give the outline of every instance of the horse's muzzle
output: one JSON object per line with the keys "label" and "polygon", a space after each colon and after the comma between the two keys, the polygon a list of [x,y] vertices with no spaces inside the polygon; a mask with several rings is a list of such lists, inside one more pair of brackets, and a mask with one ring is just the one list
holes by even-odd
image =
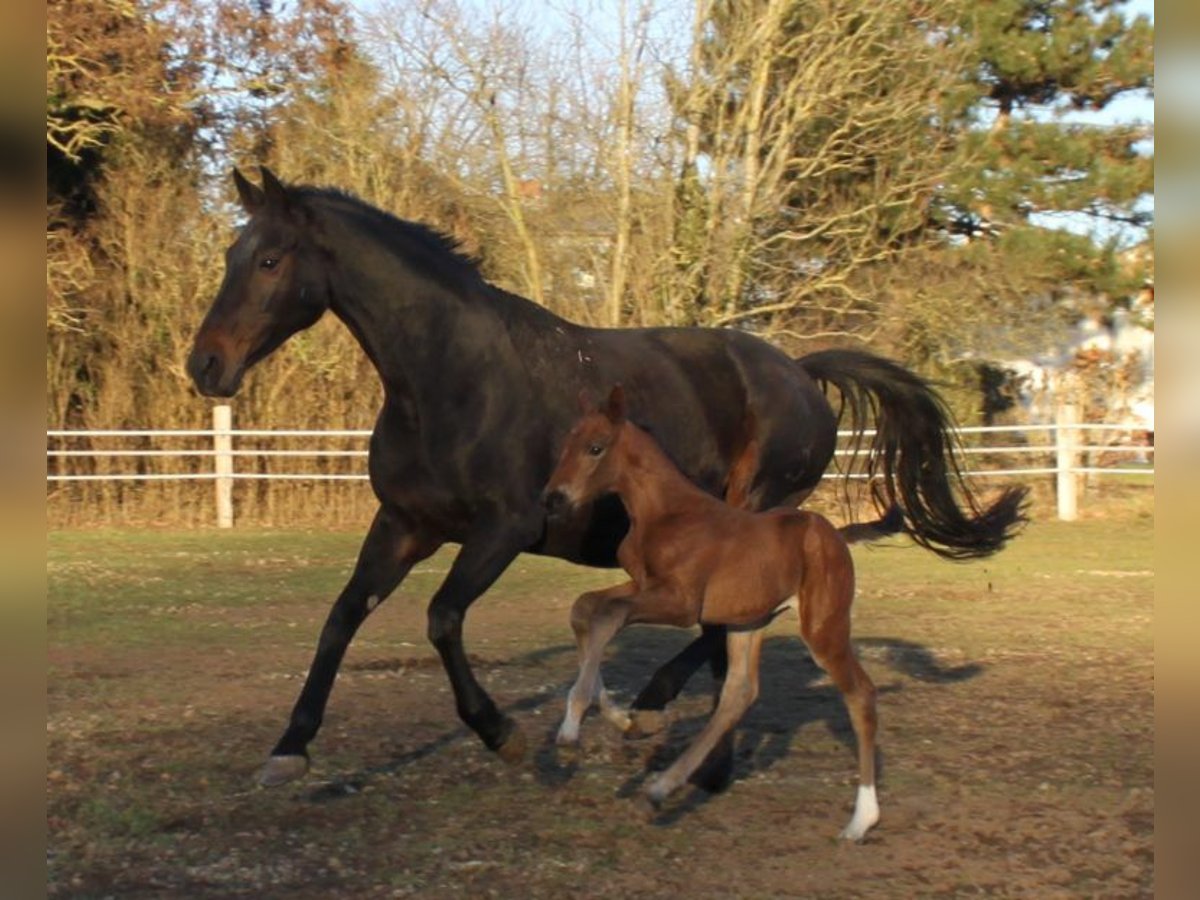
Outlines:
{"label": "horse's muzzle", "polygon": [[549,489],[543,492],[541,499],[542,506],[546,510],[548,517],[555,518],[564,514],[570,505],[569,499],[565,493],[560,489]]}
{"label": "horse's muzzle", "polygon": [[214,352],[197,348],[189,356],[186,368],[198,391],[205,396],[226,398],[234,395],[240,386],[242,373],[241,367],[231,368],[226,366],[220,355]]}

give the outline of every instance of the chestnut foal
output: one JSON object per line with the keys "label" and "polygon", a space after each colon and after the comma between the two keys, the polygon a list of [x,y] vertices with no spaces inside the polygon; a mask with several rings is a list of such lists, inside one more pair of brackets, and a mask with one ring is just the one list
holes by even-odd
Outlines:
{"label": "chestnut foal", "polygon": [[542,497],[551,514],[610,492],[619,494],[632,523],[618,550],[618,559],[633,581],[616,587],[583,595],[572,607],[571,622],[580,652],[580,667],[557,738],[560,745],[577,743],[582,717],[593,702],[620,727],[629,728],[629,718],[613,704],[603,686],[599,668],[605,646],[626,625],[640,623],[689,627],[698,623],[727,625],[728,670],[716,709],[700,734],[676,761],[647,786],[648,797],[656,806],[687,781],[722,737],[734,727],[757,697],[760,651],[765,626],[785,609],[796,608],[800,618],[800,633],[816,663],[830,675],[846,702],[858,744],[859,782],[854,813],[840,837],[858,841],[880,818],[875,789],[875,687],[857,660],[850,641],[850,615],[855,573],[846,539],[825,517],[789,507],[756,513],[738,509],[707,494],[688,481],[647,433],[627,420],[623,390],[615,387],[603,409],[591,409],[572,429]]}

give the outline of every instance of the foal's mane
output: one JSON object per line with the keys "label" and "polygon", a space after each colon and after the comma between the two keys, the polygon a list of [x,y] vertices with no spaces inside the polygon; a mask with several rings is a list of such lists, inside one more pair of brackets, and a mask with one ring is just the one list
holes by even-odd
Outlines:
{"label": "foal's mane", "polygon": [[442,281],[449,279],[462,284],[484,283],[479,259],[464,250],[458,239],[427,225],[402,219],[365,201],[349,192],[334,188],[299,185],[289,187],[289,193],[302,202],[313,203],[331,208],[359,229],[382,241],[399,255],[422,267],[426,272]]}

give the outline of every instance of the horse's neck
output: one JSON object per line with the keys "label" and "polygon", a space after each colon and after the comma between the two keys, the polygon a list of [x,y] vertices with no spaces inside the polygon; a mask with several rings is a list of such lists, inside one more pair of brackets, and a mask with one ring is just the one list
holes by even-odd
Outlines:
{"label": "horse's neck", "polygon": [[653,440],[643,432],[631,428],[626,435],[621,448],[623,454],[617,485],[617,491],[632,520],[643,525],[708,496],[689,481]]}
{"label": "horse's neck", "polygon": [[488,379],[504,377],[504,366],[497,361],[510,345],[517,355],[522,352],[521,343],[533,341],[535,335],[574,327],[531,302],[493,287],[480,279],[463,278],[459,284],[449,277],[444,283],[418,271],[404,259],[392,252],[372,253],[370,267],[345,263],[353,251],[337,252],[339,271],[334,275],[332,310],[354,335],[378,371],[387,390],[418,394],[450,382],[456,373],[467,374],[482,366],[488,367]]}

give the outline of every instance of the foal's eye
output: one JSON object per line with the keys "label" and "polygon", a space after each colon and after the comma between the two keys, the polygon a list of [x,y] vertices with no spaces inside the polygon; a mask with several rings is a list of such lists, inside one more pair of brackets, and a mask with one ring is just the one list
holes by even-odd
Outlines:
{"label": "foal's eye", "polygon": [[605,450],[604,446],[600,444],[593,444],[589,446],[587,451],[590,456],[600,456]]}
{"label": "foal's eye", "polygon": [[279,264],[279,257],[264,257],[260,262],[260,268],[266,270],[272,270]]}

